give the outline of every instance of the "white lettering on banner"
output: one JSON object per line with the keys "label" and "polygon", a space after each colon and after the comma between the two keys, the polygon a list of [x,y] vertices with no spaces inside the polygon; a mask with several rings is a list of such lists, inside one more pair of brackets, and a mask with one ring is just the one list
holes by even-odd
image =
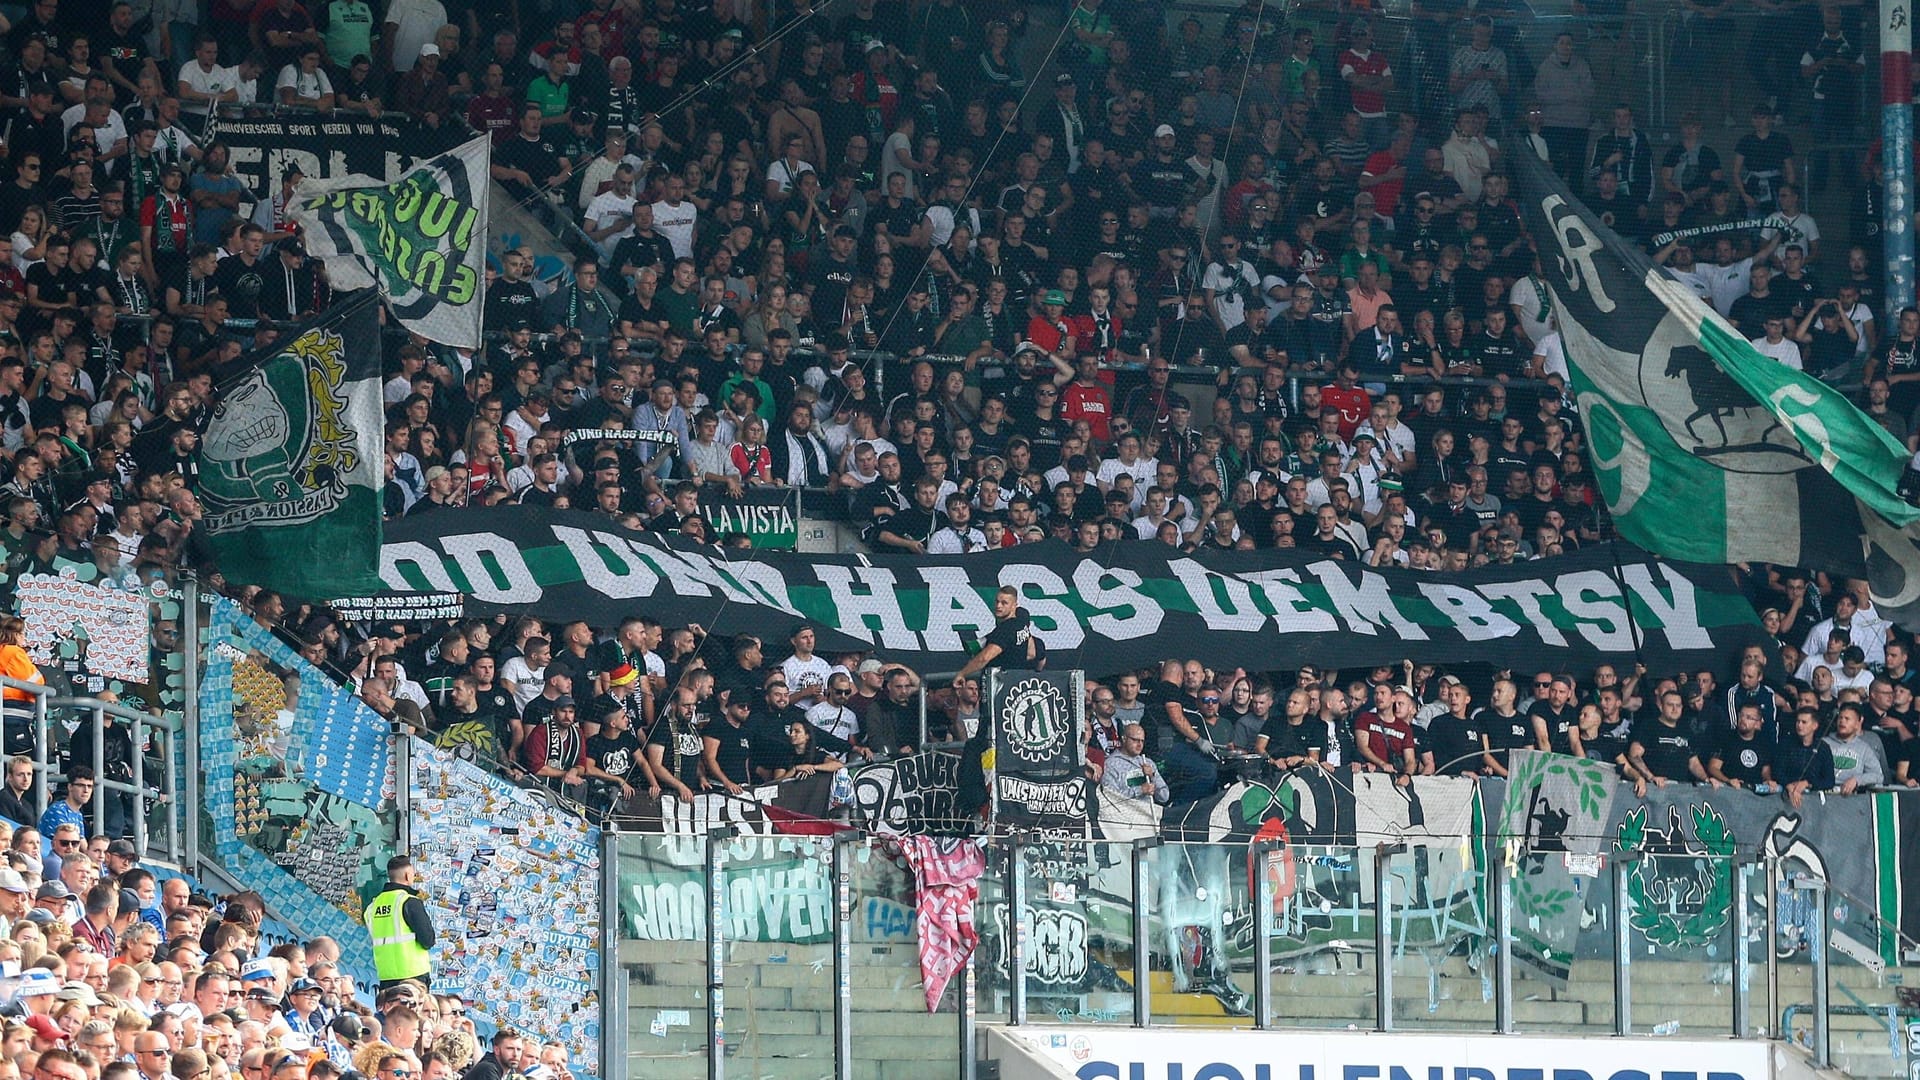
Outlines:
{"label": "white lettering on banner", "polygon": [[1091,561],[1082,561],[1074,571],[1074,585],[1086,604],[1103,611],[1087,619],[1088,629],[1116,642],[1153,635],[1159,628],[1165,613],[1154,601],[1137,591],[1143,580],[1138,574],[1124,568],[1105,568]]}
{"label": "white lettering on banner", "polygon": [[1478,593],[1490,600],[1507,600],[1519,609],[1522,616],[1537,633],[1544,644],[1563,648],[1567,643],[1565,637],[1547,616],[1540,606],[1538,597],[1554,595],[1553,587],[1544,581],[1530,580],[1489,583],[1479,586]]}
{"label": "white lettering on banner", "polygon": [[1079,649],[1085,640],[1085,628],[1070,608],[1058,598],[1068,594],[1068,587],[1065,581],[1049,567],[1039,564],[1008,564],[1001,569],[998,584],[1017,588],[1033,625],[1050,649],[1061,650]]}
{"label": "white lettering on banner", "polygon": [[1319,579],[1338,613],[1351,631],[1376,636],[1381,625],[1391,626],[1404,640],[1429,640],[1425,630],[1405,617],[1394,604],[1386,579],[1379,574],[1362,570],[1358,585],[1350,581],[1337,563],[1322,559],[1309,567]]}
{"label": "white lettering on banner", "polygon": [[1282,567],[1261,570],[1242,575],[1265,595],[1272,610],[1275,628],[1282,633],[1323,633],[1338,632],[1339,624],[1333,614],[1314,605],[1297,587],[1301,579],[1297,570]]}
{"label": "white lettering on banner", "polygon": [[1550,195],[1541,202],[1544,216],[1554,224],[1554,238],[1562,254],[1555,257],[1571,290],[1585,289],[1596,309],[1603,314],[1614,312],[1616,304],[1606,292],[1594,260],[1595,253],[1604,252],[1605,246],[1602,240],[1589,230],[1577,212],[1557,195]]}
{"label": "white lettering on banner", "polygon": [[1203,1031],[1141,1031],[1034,1026],[996,1032],[996,1037],[1020,1039],[1079,1080],[1512,1080],[1768,1080],[1772,1073],[1769,1044],[1757,1041],[1703,1040],[1602,1040],[1550,1037],[1399,1034],[1386,1040],[1359,1032],[1237,1032],[1230,1041]]}
{"label": "white lettering on banner", "polygon": [[[1819,465],[1831,473],[1839,463],[1839,458],[1833,449],[1828,431],[1824,423],[1811,409],[1823,399],[1804,388],[1790,384],[1779,388],[1770,395],[1770,401],[1778,415],[1792,427],[1804,441],[1810,441],[1820,448]],[[1790,410],[1789,405],[1798,407]]]}
{"label": "white lettering on banner", "polygon": [[589,531],[555,524],[552,530],[581,570],[584,583],[609,598],[621,600],[650,596],[660,580],[646,560],[637,554],[631,542],[616,534],[598,530]]}
{"label": "white lettering on banner", "polygon": [[725,563],[727,572],[745,589],[756,597],[759,603],[770,605],[794,615],[801,614],[794,605],[788,592],[788,583],[777,567],[756,561],[739,561]]}
{"label": "white lettering on banner", "polygon": [[918,572],[927,585],[927,618],[923,647],[928,651],[957,652],[964,647],[959,627],[970,627],[983,635],[992,629],[996,621],[990,607],[973,588],[966,567],[919,567]]}
{"label": "white lettering on banner", "polygon": [[[538,601],[544,592],[527,566],[519,548],[491,531],[445,536],[441,542],[447,553],[455,559],[470,586],[466,591],[482,602],[505,604],[530,604]],[[491,556],[494,566],[488,566],[484,556]]]}
{"label": "white lettering on banner", "polygon": [[1598,649],[1624,651],[1634,648],[1631,631],[1627,622],[1618,583],[1610,576],[1600,570],[1584,570],[1561,575],[1555,582],[1561,604],[1578,621],[1576,628],[1583,638]]}
{"label": "white lettering on banner", "polygon": [[1712,638],[1699,623],[1695,587],[1682,573],[1662,574],[1672,595],[1670,599],[1653,581],[1650,568],[1642,564],[1623,567],[1622,575],[1628,587],[1660,620],[1662,632],[1673,649],[1697,649],[1712,648]]}
{"label": "white lettering on banner", "polygon": [[384,543],[382,547],[380,576],[383,582],[392,588],[418,587],[437,592],[461,592],[447,570],[442,556],[422,542],[408,541]]}
{"label": "white lettering on banner", "polygon": [[657,566],[679,595],[705,596],[717,593],[730,603],[750,604],[755,602],[724,569],[723,565],[696,553],[674,551],[666,553],[666,562]]}
{"label": "white lettering on banner", "polygon": [[697,940],[704,937],[705,899],[703,886],[699,881],[687,880],[680,882],[635,883],[631,890],[630,928],[635,938],[643,940]]}
{"label": "white lettering on banner", "polygon": [[[1210,571],[1190,559],[1175,559],[1168,564],[1192,600],[1210,630],[1257,631],[1266,623],[1268,617],[1255,606],[1250,588],[1245,582],[1233,576]],[[1221,602],[1220,591],[1225,592],[1225,605]]]}
{"label": "white lettering on banner", "polygon": [[[877,632],[879,644],[884,648],[913,649],[918,645],[917,635],[908,627],[895,595],[896,578],[891,570],[874,567],[851,567],[835,565],[816,565],[811,569],[827,588],[837,614],[835,624],[839,630],[874,641]],[[856,591],[856,584],[865,591]]]}
{"label": "white lettering on banner", "polygon": [[1520,627],[1510,619],[1496,611],[1484,596],[1471,589],[1455,585],[1428,582],[1419,584],[1419,589],[1468,641],[1482,641],[1514,636],[1520,632]]}
{"label": "white lettering on banner", "polygon": [[[1020,932],[1026,943],[1022,966],[1029,981],[1055,986],[1077,987],[1085,980],[1088,969],[1088,928],[1084,915],[1074,909],[1054,908],[1035,909],[1030,907],[1022,912]],[[998,965],[1004,971],[1007,966],[1007,904],[994,904],[993,916],[999,942]]]}

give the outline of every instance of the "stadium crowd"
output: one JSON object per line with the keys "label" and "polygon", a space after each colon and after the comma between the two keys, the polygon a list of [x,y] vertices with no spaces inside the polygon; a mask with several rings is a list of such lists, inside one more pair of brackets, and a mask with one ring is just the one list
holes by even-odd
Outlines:
{"label": "stadium crowd", "polygon": [[[565,1052],[503,1030],[484,1051],[459,998],[431,993],[423,981],[358,987],[340,965],[340,945],[328,938],[270,947],[262,942],[264,903],[252,892],[216,899],[193,891],[184,877],[160,877],[140,863],[133,843],[92,830],[84,817],[92,773],[80,766],[70,772],[66,799],[50,808],[38,826],[0,822],[0,961],[7,969],[0,1074],[78,1080],[307,1080],[314,1077],[451,1080],[462,1075],[494,1080],[511,1073],[537,1078],[569,1077]],[[11,819],[31,796],[32,760],[9,760],[0,813]]]}
{"label": "stadium crowd", "polygon": [[[1911,448],[1920,442],[1920,313],[1879,293],[1878,156],[1827,146],[1857,126],[1865,50],[1856,7],[1781,7],[1755,19],[1766,99],[1732,139],[1734,82],[1701,60],[1728,48],[1716,8],[1690,4],[1680,85],[1720,87],[1663,142],[1625,105],[1633,37],[1579,29],[1542,42],[1488,4],[1421,3],[1417,21],[1250,1],[1218,23],[1116,0],[1078,0],[1063,14],[1000,1],[795,0],[765,11],[729,1],[595,0],[534,6],[494,0],[156,0],[142,4],[39,0],[5,31],[0,103],[8,122],[0,200],[0,440],[7,579],[77,561],[124,583],[190,566],[221,582],[197,524],[197,447],[218,365],[328,303],[328,286],[284,216],[297,173],[254,204],[207,117],[237,111],[401,113],[425,130],[489,132],[499,190],[552,225],[571,253],[507,249],[490,272],[481,352],[396,340],[385,353],[386,513],[395,520],[504,504],[585,510],[638,529],[727,545],[701,507],[764,487],[826,493],[874,552],[961,554],[1054,539],[1086,551],[1140,542],[1203,550],[1292,548],[1381,567],[1443,572],[1547,558],[1611,538],[1553,317],[1505,170],[1512,154],[1539,153],[1613,226],[1694,287],[1767,354],[1860,390],[1863,407]],[[1785,796],[1920,783],[1911,641],[1878,616],[1860,583],[1759,564],[1733,568],[1780,649],[1714,671],[1452,672],[1412,663],[1369,670],[1214,671],[1199,657],[1089,683],[1092,770],[1119,795],[1177,804],[1210,795],[1231,763],[1396,773],[1501,774],[1512,749],[1540,747],[1607,760],[1631,783],[1732,785]],[[233,595],[379,712],[603,813],[645,796],[732,792],[920,749],[923,690],[936,743],[977,735],[982,665],[1038,663],[1044,645],[1011,604],[959,679],[910,670],[877,653],[819,656],[814,631],[723,639],[636,613],[614,626],[508,618],[358,629],[326,609],[248,586]],[[36,1080],[358,1071],[386,1079],[565,1070],[558,1057],[509,1035],[480,1061],[458,1003],[414,988],[383,991],[379,1016],[357,1007],[326,942],[256,958],[258,919],[243,898],[220,916],[115,854],[114,829],[84,819],[86,776],[74,766],[60,804],[18,807],[0,909],[33,987],[20,993]],[[1805,158],[1782,128],[1810,114],[1828,138]],[[1821,230],[1808,198],[1837,187],[1849,197]],[[657,441],[567,436],[616,429],[668,433]]]}
{"label": "stadium crowd", "polygon": [[[255,204],[208,117],[254,112],[403,114],[422,130],[489,132],[500,191],[551,224],[570,252],[501,251],[484,299],[489,345],[476,355],[400,338],[385,350],[386,513],[394,519],[510,503],[590,511],[634,528],[726,545],[702,508],[761,487],[825,492],[873,551],[947,555],[1039,542],[1301,550],[1376,566],[1446,572],[1550,557],[1610,538],[1552,315],[1504,170],[1509,154],[1540,153],[1614,226],[1692,285],[1770,356],[1861,389],[1863,406],[1911,447],[1920,436],[1920,314],[1879,295],[1877,155],[1797,154],[1784,128],[1809,114],[1833,143],[1855,128],[1864,71],[1858,8],[1772,7],[1752,23],[1764,100],[1738,139],[1707,130],[1734,113],[1723,5],[1689,5],[1679,85],[1717,88],[1662,142],[1625,105],[1634,36],[1603,24],[1540,41],[1491,6],[1424,0],[1414,21],[1253,1],[1215,21],[1119,0],[1078,0],[1063,13],[1001,1],[794,0],[767,10],[726,0],[387,0],[36,0],[0,34],[0,505],[7,580],[77,562],[128,586],[187,567],[222,583],[198,526],[196,449],[219,365],[329,303],[328,285],[284,217],[296,174]],[[1429,664],[1220,671],[1191,656],[1088,683],[1089,769],[1117,797],[1190,804],[1246,768],[1500,775],[1512,750],[1535,746],[1614,763],[1625,783],[1730,785],[1786,798],[1920,783],[1912,641],[1876,614],[1861,584],[1758,565],[1733,568],[1780,648],[1717,672],[1440,670]],[[733,793],[979,736],[981,669],[1042,663],[1045,644],[1011,600],[959,676],[912,670],[877,652],[818,655],[816,629],[723,639],[636,613],[615,625],[504,618],[359,629],[329,610],[249,586],[231,594],[379,713],[604,815],[646,796]],[[32,759],[11,759],[0,810],[0,965],[20,972],[0,1036],[0,1080],[566,1079],[565,1051],[502,1031],[483,1055],[461,1002],[417,984],[355,988],[330,940],[264,949],[258,896],[216,902],[138,865],[121,800],[94,822],[89,769],[69,763],[50,807],[34,803]],[[1851,199],[1821,230],[1808,199],[1836,186]],[[19,626],[0,621],[0,670],[19,675]],[[566,437],[622,427],[672,434],[659,442]],[[117,778],[140,748],[116,739],[102,757]]]}

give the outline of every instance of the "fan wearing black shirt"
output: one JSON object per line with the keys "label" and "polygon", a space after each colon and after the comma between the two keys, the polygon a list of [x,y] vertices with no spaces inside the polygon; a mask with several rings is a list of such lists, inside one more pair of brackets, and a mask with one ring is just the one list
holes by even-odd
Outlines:
{"label": "fan wearing black shirt", "polygon": [[1567,674],[1553,675],[1545,697],[1535,700],[1528,712],[1537,749],[1580,757],[1585,756],[1579,738],[1576,707],[1573,703],[1574,691],[1573,678]]}
{"label": "fan wearing black shirt", "polygon": [[704,773],[709,779],[724,788],[729,794],[740,795],[744,793],[743,784],[752,782],[753,774],[751,758],[752,738],[748,722],[752,709],[752,700],[742,696],[730,699],[723,709],[721,719],[706,726],[702,735]]}
{"label": "fan wearing black shirt", "polygon": [[249,224],[242,228],[239,251],[220,260],[214,276],[215,288],[227,299],[230,318],[248,319],[257,318],[260,312],[260,295],[265,283],[265,267],[261,264],[266,232],[257,225]]}
{"label": "fan wearing black shirt", "polygon": [[1680,723],[1685,701],[1677,690],[1669,689],[1660,694],[1658,715],[1635,726],[1629,749],[1628,772],[1635,785],[1636,794],[1643,796],[1648,783],[1660,788],[1677,781],[1710,782],[1716,789],[1721,783],[1709,777],[1687,730]]}
{"label": "fan wearing black shirt", "polygon": [[615,702],[598,712],[598,731],[585,741],[585,774],[589,778],[588,793],[590,801],[611,811],[634,797],[637,784],[646,784],[650,797],[658,797],[659,787],[648,772],[644,763],[644,747],[632,728],[632,721],[623,706]]}
{"label": "fan wearing black shirt", "polygon": [[1309,713],[1310,698],[1305,690],[1296,689],[1289,694],[1284,713],[1273,715],[1256,738],[1255,749],[1279,768],[1288,769],[1321,763],[1325,755],[1327,746],[1327,730],[1325,724]]}
{"label": "fan wearing black shirt", "polygon": [[1029,616],[1018,604],[1019,592],[1012,586],[1002,586],[996,593],[994,603],[995,627],[976,652],[953,678],[952,683],[956,688],[982,670],[1009,666],[1030,670],[1039,670],[1044,666],[1045,646],[1033,633]]}
{"label": "fan wearing black shirt", "polygon": [[1439,678],[1439,694],[1448,711],[1430,719],[1423,732],[1416,731],[1426,773],[1447,776],[1478,776],[1485,770],[1483,733],[1476,722],[1477,716],[1470,714],[1472,694],[1456,676],[1446,675]]}
{"label": "fan wearing black shirt", "polygon": [[501,183],[518,199],[525,199],[536,191],[557,187],[571,176],[571,166],[561,155],[555,144],[543,134],[541,108],[536,104],[528,104],[521,112],[518,135],[502,143],[496,148],[490,170],[493,179]]}
{"label": "fan wearing black shirt", "polygon": [[690,802],[696,789],[705,791],[708,785],[702,775],[703,748],[696,697],[692,690],[680,688],[674,691],[671,705],[655,722],[646,742],[647,761],[656,783],[681,799]]}
{"label": "fan wearing black shirt", "polygon": [[1473,724],[1481,736],[1482,754],[1481,761],[1488,775],[1507,776],[1510,763],[1510,752],[1517,749],[1532,749],[1536,745],[1531,719],[1516,709],[1518,690],[1513,680],[1502,678],[1494,682],[1491,694],[1492,705],[1473,714]]}
{"label": "fan wearing black shirt", "polygon": [[877,541],[881,545],[918,555],[926,555],[926,545],[934,533],[947,526],[946,515],[937,509],[940,486],[938,482],[929,477],[922,477],[914,484],[914,504],[885,518],[877,531]]}
{"label": "fan wearing black shirt", "polygon": [[1740,709],[1733,730],[1724,734],[1720,744],[1713,749],[1708,764],[1708,774],[1714,780],[1732,787],[1751,790],[1770,780],[1769,769],[1772,759],[1772,746],[1761,735],[1763,720],[1760,708],[1756,705],[1742,705]]}

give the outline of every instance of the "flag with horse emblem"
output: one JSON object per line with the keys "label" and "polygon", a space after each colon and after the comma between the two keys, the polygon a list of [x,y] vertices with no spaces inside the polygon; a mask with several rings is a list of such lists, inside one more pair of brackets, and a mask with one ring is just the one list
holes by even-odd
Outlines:
{"label": "flag with horse emblem", "polygon": [[1607,228],[1533,155],[1518,154],[1513,160],[1523,219],[1536,244],[1571,376],[1569,390],[1589,433],[1590,461],[1621,536],[1669,558],[1712,564],[1752,561],[1801,566],[1870,580],[1880,613],[1910,626],[1920,620],[1920,512],[1902,496],[1909,455],[1901,444],[1833,387],[1763,354],[1696,294]]}
{"label": "flag with horse emblem", "polygon": [[380,343],[376,295],[368,290],[238,362],[217,387],[217,400],[200,446],[200,495],[205,513],[203,524],[222,573],[231,584],[258,584],[306,601],[377,591],[382,531],[380,496],[384,467]]}

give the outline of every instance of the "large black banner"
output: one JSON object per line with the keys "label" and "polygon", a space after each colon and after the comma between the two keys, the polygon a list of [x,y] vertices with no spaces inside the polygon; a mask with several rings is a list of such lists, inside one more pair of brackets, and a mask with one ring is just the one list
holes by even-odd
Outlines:
{"label": "large black banner", "polygon": [[288,164],[298,165],[304,176],[314,179],[340,178],[359,173],[380,180],[394,180],[412,163],[432,156],[459,141],[458,133],[442,132],[419,125],[403,114],[387,114],[379,118],[328,115],[219,119],[214,128],[215,137],[230,148],[232,171],[247,184],[246,200],[257,201],[275,196]]}
{"label": "large black banner", "polygon": [[1573,669],[1640,656],[1653,671],[1733,668],[1745,645],[1763,640],[1757,618],[1725,568],[1667,562],[1631,548],[1594,547],[1552,559],[1454,574],[1383,570],[1287,551],[1188,554],[1154,542],[1125,542],[1083,554],[1053,542],[965,555],[924,557],[795,554],[700,547],[618,527],[601,515],[505,506],[403,519],[387,527],[381,574],[389,589],[466,593],[469,614],[531,614],[613,625],[626,615],[646,613],[671,626],[698,623],[722,636],[751,631],[781,642],[801,622],[819,627],[819,653],[871,648],[922,671],[955,670],[994,624],[990,599],[1000,585],[1015,587],[1055,669],[1081,668],[1094,677],[1145,667],[1169,658],[1202,657],[1213,667],[1276,670],[1311,662],[1347,667],[1414,660]]}

